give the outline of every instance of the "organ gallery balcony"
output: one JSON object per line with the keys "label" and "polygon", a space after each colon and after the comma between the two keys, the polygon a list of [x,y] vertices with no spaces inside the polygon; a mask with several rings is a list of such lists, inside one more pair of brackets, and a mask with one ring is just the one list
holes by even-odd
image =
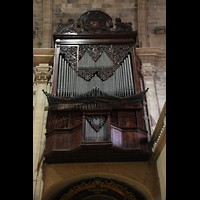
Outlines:
{"label": "organ gallery balcony", "polygon": [[[127,98],[118,98],[121,100],[116,106],[115,97],[107,95],[97,89],[93,89],[91,92],[76,98],[70,98],[74,100],[70,105],[70,99],[59,98],[45,92],[50,105],[48,115],[46,139],[45,160],[47,163],[74,162],[92,162],[121,161],[146,161],[149,157],[147,134],[143,117],[143,112],[141,100],[144,96],[147,90]],[[88,106],[85,100],[83,105],[77,101],[85,98],[85,95],[90,103]],[[126,106],[126,102],[130,103]],[[57,106],[54,105],[56,101]]]}

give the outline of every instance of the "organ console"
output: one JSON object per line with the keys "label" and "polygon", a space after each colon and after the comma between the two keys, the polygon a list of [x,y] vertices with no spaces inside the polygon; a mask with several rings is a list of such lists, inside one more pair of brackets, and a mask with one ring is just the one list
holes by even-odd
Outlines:
{"label": "organ console", "polygon": [[150,137],[150,124],[145,94],[149,90],[144,88],[143,76],[140,72],[141,61],[136,54],[135,47],[137,31],[132,31],[132,24],[121,22],[120,18],[115,19],[115,28],[113,28],[112,19],[109,15],[101,11],[89,11],[79,16],[78,21],[77,28],[83,27],[79,32],[75,27],[74,20],[69,18],[68,24],[58,25],[57,32],[53,34],[55,45],[55,49],[53,73],[52,94],[43,91],[47,98],[49,103],[47,125],[45,159],[47,163],[68,162],[121,161],[139,161],[148,160],[150,153],[148,147],[148,141]]}

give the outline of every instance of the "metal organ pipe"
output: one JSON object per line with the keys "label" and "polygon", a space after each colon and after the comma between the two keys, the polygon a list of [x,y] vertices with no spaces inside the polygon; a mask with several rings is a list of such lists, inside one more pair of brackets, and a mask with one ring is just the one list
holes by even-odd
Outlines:
{"label": "metal organ pipe", "polygon": [[65,96],[66,88],[66,61],[64,61],[64,65],[63,74],[63,96]]}
{"label": "metal organ pipe", "polygon": [[122,80],[122,68],[121,70],[122,66],[120,66],[119,69],[119,80],[118,78],[119,84],[119,96],[122,96],[122,87],[123,89]]}
{"label": "metal organ pipe", "polygon": [[[61,54],[59,60],[59,62],[57,94],[57,95],[61,97],[75,97],[75,96],[83,94],[90,91],[91,90],[95,87],[97,87],[104,92],[108,93],[112,95],[121,96],[128,96],[134,94],[134,86],[132,70],[130,55],[128,55],[127,59],[126,57],[119,67],[115,70],[114,74],[107,79],[108,80],[103,81],[95,74],[90,81],[85,81],[82,77],[78,76],[77,72],[69,65],[69,63],[63,59]],[[110,61],[106,61],[105,66],[110,66]],[[100,63],[99,61],[99,67],[104,64],[102,59]],[[84,58],[85,60],[89,59],[87,56]],[[94,68],[90,69],[94,71]]]}
{"label": "metal organ pipe", "polygon": [[69,65],[70,64],[66,63],[66,91],[65,95],[68,96],[68,91],[69,83],[68,85],[69,77],[68,78],[69,71]]}
{"label": "metal organ pipe", "polygon": [[129,88],[130,90],[129,83],[129,75],[127,70],[127,66],[126,59],[124,61],[124,69],[125,73],[126,85],[126,94],[129,95],[130,95]]}
{"label": "metal organ pipe", "polygon": [[63,90],[63,74],[64,62],[64,58],[62,58],[62,62],[61,71],[61,76],[60,89],[60,94],[62,98]]}
{"label": "metal organ pipe", "polygon": [[128,55],[128,60],[129,72],[131,76],[130,75],[131,89],[131,90],[134,95],[134,85],[133,78],[132,67],[130,57],[130,55]]}
{"label": "metal organ pipe", "polygon": [[60,93],[60,87],[61,73],[61,65],[62,59],[62,55],[60,55],[59,62],[58,76],[57,90],[57,94],[59,97]]}

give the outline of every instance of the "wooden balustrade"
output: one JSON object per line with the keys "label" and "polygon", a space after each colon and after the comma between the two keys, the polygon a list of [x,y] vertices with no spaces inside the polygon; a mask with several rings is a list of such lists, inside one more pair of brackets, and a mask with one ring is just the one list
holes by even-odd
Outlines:
{"label": "wooden balustrade", "polygon": [[157,123],[154,131],[149,144],[150,148],[151,151],[154,152],[158,143],[160,138],[161,138],[162,134],[165,133],[166,127],[166,101],[165,103],[162,110]]}

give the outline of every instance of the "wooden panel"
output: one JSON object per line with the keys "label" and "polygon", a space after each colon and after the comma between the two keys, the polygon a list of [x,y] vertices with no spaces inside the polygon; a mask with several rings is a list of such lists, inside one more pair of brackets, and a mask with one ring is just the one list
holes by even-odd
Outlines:
{"label": "wooden panel", "polygon": [[[61,40],[60,44],[63,45],[72,45],[89,44],[129,44],[134,42],[135,41],[131,38],[119,39],[121,40],[117,39],[109,38],[110,39],[105,39],[102,41],[98,39],[73,39]],[[113,36],[112,34],[111,38]],[[72,39],[72,36],[71,37]]]}
{"label": "wooden panel", "polygon": [[73,128],[74,124],[74,114],[75,113],[71,112],[69,114],[69,121],[68,128]]}
{"label": "wooden panel", "polygon": [[68,132],[65,137],[64,149],[69,150],[70,150],[71,146],[71,134],[69,130],[69,134]]}
{"label": "wooden panel", "polygon": [[138,147],[137,132],[132,131],[128,132],[130,131],[126,131],[127,143],[127,148],[138,148]]}
{"label": "wooden panel", "polygon": [[55,136],[56,138],[55,145],[55,149],[64,149],[64,146],[66,138],[66,134],[61,134],[57,133]]}
{"label": "wooden panel", "polygon": [[140,148],[145,151],[148,151],[148,146],[147,135],[141,132],[139,132],[138,135],[140,144]]}
{"label": "wooden panel", "polygon": [[71,139],[71,149],[73,149],[79,146],[80,146],[81,142],[82,137],[81,139],[82,132],[81,129],[82,131],[82,127],[80,127],[78,128],[73,131],[72,130]]}
{"label": "wooden panel", "polygon": [[136,122],[136,118],[135,111],[123,111],[124,121],[124,126],[127,127],[136,127],[137,126]]}
{"label": "wooden panel", "polygon": [[118,111],[118,124],[119,126],[123,126],[123,111]]}
{"label": "wooden panel", "polygon": [[144,122],[142,110],[137,110],[139,111],[135,111],[137,112],[138,126],[139,127],[143,129],[144,129]]}
{"label": "wooden panel", "polygon": [[54,148],[54,145],[55,135],[50,135],[52,136],[47,137],[46,146],[45,153],[51,152]]}
{"label": "wooden panel", "polygon": [[111,114],[111,123],[118,125],[118,112],[116,111],[112,111]]}

